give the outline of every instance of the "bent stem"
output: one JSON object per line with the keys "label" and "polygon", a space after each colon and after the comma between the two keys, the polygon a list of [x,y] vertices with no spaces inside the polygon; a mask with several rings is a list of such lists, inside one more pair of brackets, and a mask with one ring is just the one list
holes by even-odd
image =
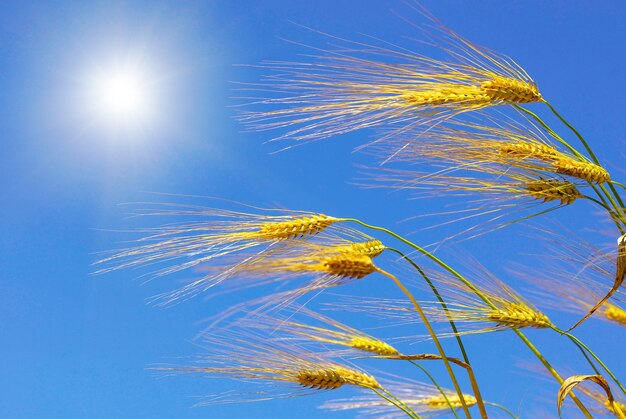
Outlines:
{"label": "bent stem", "polygon": [[472,370],[469,359],[457,328],[450,314],[447,306],[434,284],[417,264],[410,258],[402,252],[394,248],[386,248],[398,254],[413,266],[425,280],[440,303],[448,318],[452,330],[454,334],[461,352],[464,361],[469,369],[467,369],[470,381],[479,409],[482,418],[487,418],[487,414],[479,387]]}
{"label": "bent stem", "polygon": [[[366,228],[383,232],[395,238],[413,248],[433,261],[457,278],[475,293],[482,300],[492,308],[496,308],[486,296],[470,282],[443,261],[423,248],[392,231],[383,227],[376,226],[365,223],[355,218],[343,218],[340,220],[354,222]],[[520,338],[540,361],[557,381],[560,385],[564,381],[558,373],[521,331],[515,328],[511,328]],[[569,395],[584,415],[588,418],[592,418],[590,413],[574,393],[570,391]]]}
{"label": "bent stem", "polygon": [[[472,367],[467,363],[455,358],[448,358],[448,360],[456,365],[460,366],[466,370],[474,392],[479,392],[477,382]],[[438,360],[442,358],[436,355],[426,354],[420,354],[418,355],[396,355],[388,358],[388,359],[407,360],[413,363],[419,360]],[[483,400],[481,398],[480,402],[483,407],[483,409],[480,409],[481,413],[481,417],[487,418],[486,410],[484,410],[484,404]],[[478,405],[478,396],[474,394],[477,403]]]}
{"label": "bent stem", "polygon": [[519,416],[515,414],[510,410],[504,406],[497,403],[489,402],[488,401],[484,403],[487,405],[489,405],[498,408],[502,410],[508,414],[513,418],[515,419],[519,419]]}
{"label": "bent stem", "polygon": [[464,411],[467,417],[471,419],[471,415],[465,401],[464,397],[449,361],[438,338],[426,316],[419,304],[410,292],[395,275],[379,269],[378,272],[393,280],[398,287],[407,297],[411,302],[421,318],[430,335],[433,340],[442,359],[454,386],[456,392],[457,392]]}
{"label": "bent stem", "polygon": [[416,412],[403,402],[391,393],[384,388],[380,387],[381,388],[371,388],[372,391],[385,400],[398,408],[408,415],[410,418],[417,419],[422,419]]}
{"label": "bent stem", "polygon": [[618,386],[622,392],[626,395],[626,390],[617,378],[612,372],[596,354],[585,344],[579,339],[575,336],[570,333],[563,331],[554,326],[555,331],[566,336],[579,347],[584,349],[587,353],[593,357],[598,364],[604,369]]}

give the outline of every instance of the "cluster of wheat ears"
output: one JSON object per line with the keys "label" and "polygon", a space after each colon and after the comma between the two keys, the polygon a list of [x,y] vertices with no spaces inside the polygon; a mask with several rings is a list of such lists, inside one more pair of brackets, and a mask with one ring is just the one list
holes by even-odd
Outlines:
{"label": "cluster of wheat ears", "polygon": [[[222,312],[200,337],[208,352],[192,365],[159,367],[163,370],[241,379],[251,387],[255,381],[275,383],[255,391],[215,395],[206,402],[221,403],[309,394],[352,386],[363,389],[362,395],[326,402],[322,407],[385,417],[446,415],[487,417],[490,410],[517,417],[510,408],[486,401],[480,391],[479,370],[474,368],[462,339],[469,333],[509,330],[537,357],[539,367],[560,384],[554,411],[569,398],[569,409],[578,409],[586,417],[603,414],[626,419],[625,389],[608,365],[571,331],[592,316],[626,327],[626,311],[619,306],[620,288],[626,274],[626,209],[620,194],[626,186],[612,179],[581,134],[554,109],[528,74],[510,58],[470,43],[413,3],[407,4],[429,22],[429,42],[444,58],[436,59],[386,43],[363,43],[333,37],[334,49],[322,51],[307,62],[269,62],[262,65],[272,74],[257,89],[272,94],[249,101],[239,115],[242,122],[255,130],[279,130],[278,140],[307,142],[369,129],[379,135],[361,148],[381,161],[372,170],[371,184],[418,191],[427,196],[450,194],[460,196],[468,205],[467,217],[486,216],[468,232],[482,234],[585,200],[606,213],[616,228],[617,247],[602,252],[576,240],[543,230],[540,234],[553,242],[566,265],[543,274],[527,274],[556,309],[579,314],[579,322],[563,331],[528,300],[482,268],[466,275],[422,246],[386,228],[352,218],[301,211],[272,210],[230,203],[205,207],[164,204],[148,213],[161,217],[184,217],[184,221],[144,230],[146,236],[130,248],[115,251],[99,262],[102,272],[123,268],[149,266],[157,277],[187,271],[196,277],[177,290],[155,297],[161,303],[179,301],[210,290],[266,285],[275,291]],[[378,316],[385,322],[416,322],[429,332],[410,353],[310,308],[310,301],[324,291],[378,275],[386,277],[403,293],[403,299],[351,296],[333,308]],[[559,372],[522,331],[527,328],[539,328],[577,346],[593,373]],[[365,358],[403,361],[421,368],[429,384],[384,374],[385,378],[357,366]],[[444,389],[426,367],[436,362],[444,366],[453,389]],[[383,253],[392,254],[391,264],[405,269],[383,269],[376,259]],[[554,129],[540,117],[543,107],[560,121]],[[461,389],[458,374],[472,389]],[[528,110],[531,102],[540,112]]]}

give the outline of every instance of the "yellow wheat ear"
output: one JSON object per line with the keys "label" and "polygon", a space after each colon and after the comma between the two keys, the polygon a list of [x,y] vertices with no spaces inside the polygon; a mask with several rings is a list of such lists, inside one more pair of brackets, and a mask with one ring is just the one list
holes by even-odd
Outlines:
{"label": "yellow wheat ear", "polygon": [[273,71],[267,82],[254,85],[254,90],[274,93],[266,97],[256,98],[254,102],[246,104],[238,119],[252,130],[286,129],[278,138],[309,141],[327,138],[357,130],[379,126],[386,126],[401,131],[413,125],[433,125],[454,115],[500,105],[519,104],[542,101],[542,96],[535,83],[522,68],[509,58],[470,43],[432,18],[427,16],[435,24],[434,37],[440,44],[434,47],[447,54],[448,60],[431,59],[420,53],[412,53],[405,49],[394,49],[387,44],[375,45],[342,39],[328,35],[339,46],[337,50],[321,51],[321,56],[314,56],[312,63],[268,62],[261,66]]}
{"label": "yellow wheat ear", "polygon": [[600,312],[605,317],[609,320],[622,326],[626,327],[626,310],[625,310],[618,306],[610,303],[605,302],[602,306]]}
{"label": "yellow wheat ear", "polygon": [[272,316],[262,315],[256,315],[237,322],[236,325],[255,330],[269,330],[274,335],[295,342],[300,342],[304,344],[331,344],[353,349],[361,356],[365,352],[386,356],[390,356],[399,354],[398,350],[386,342],[371,336],[361,331],[298,304],[293,304],[282,306],[280,315],[276,314]]}
{"label": "yellow wheat ear", "polygon": [[560,179],[546,179],[540,178],[540,179],[526,183],[525,188],[529,195],[544,202],[554,201],[558,201],[562,204],[567,205],[572,204],[577,199],[584,197],[573,183]]}
{"label": "yellow wheat ear", "polygon": [[[452,405],[453,408],[458,409],[462,407],[459,396],[456,394],[447,395],[448,401],[441,395],[435,396],[428,398],[420,399],[411,401],[416,404],[422,404],[427,405],[430,409],[435,410],[441,410],[449,408],[448,402]],[[477,402],[474,396],[464,394],[464,398],[468,406],[474,406]]]}
{"label": "yellow wheat ear", "polygon": [[302,370],[295,373],[294,379],[303,386],[311,388],[328,390],[335,389],[347,384],[368,388],[375,389],[380,387],[377,381],[371,376],[359,371],[337,366],[332,366],[313,370]]}
{"label": "yellow wheat ear", "polygon": [[550,328],[552,324],[546,315],[522,303],[505,301],[500,303],[498,307],[490,310],[486,312],[487,319],[498,324],[500,326],[504,326],[518,328],[530,327],[535,328]]}
{"label": "yellow wheat ear", "polygon": [[[446,389],[440,390],[428,384],[404,380],[400,382],[383,383],[384,387],[390,391],[414,411],[418,413],[425,413],[440,414],[450,410],[450,404],[455,409],[462,409],[458,394]],[[321,408],[335,411],[354,410],[367,416],[386,417],[400,417],[396,406],[386,401],[369,394],[365,394],[344,399],[334,400],[324,403]],[[476,405],[476,398],[469,394],[462,394],[468,407]],[[445,393],[448,401],[442,396],[441,391]]]}
{"label": "yellow wheat ear", "polygon": [[[284,300],[281,304],[285,304],[308,292],[327,288],[363,278],[379,270],[372,260],[385,248],[379,241],[369,240],[362,242],[352,242],[341,237],[328,237],[315,241],[304,240],[293,238],[285,239],[293,233],[292,229],[285,230],[282,225],[278,232],[272,231],[277,244],[262,251],[241,252],[221,262],[216,260],[205,266],[199,278],[177,290],[156,297],[164,304],[195,295],[221,283],[234,289],[282,281],[301,279],[306,281],[303,286],[280,294]],[[346,228],[343,232],[351,236],[366,236]]]}
{"label": "yellow wheat ear", "polygon": [[[278,242],[285,242],[317,235],[340,220],[336,218],[321,214],[293,211],[283,211],[284,215],[270,215],[246,213],[212,208],[197,208],[189,209],[183,206],[179,209],[169,207],[165,210],[157,210],[146,215],[173,218],[177,217],[196,218],[193,222],[171,224],[147,230],[146,236],[138,240],[136,246],[112,252],[112,255],[97,261],[99,265],[109,265],[95,273],[101,273],[124,268],[144,266],[167,261],[170,266],[160,271],[156,271],[157,275],[167,274],[208,262],[215,258],[257,247],[270,246]],[[186,260],[178,265],[171,261]]]}
{"label": "yellow wheat ear", "polygon": [[260,225],[258,231],[251,233],[251,238],[256,238],[260,240],[286,240],[316,235],[334,223],[338,221],[338,219],[321,214],[317,214],[308,217],[294,218],[290,220],[282,221],[265,222]]}
{"label": "yellow wheat ear", "polygon": [[[326,390],[335,390],[345,386],[354,386],[372,390],[380,389],[382,387],[374,377],[358,369],[337,363],[297,345],[248,331],[222,331],[219,335],[211,334],[202,335],[202,341],[209,352],[206,356],[197,357],[197,365],[189,366],[158,368],[175,373],[194,373],[217,378],[227,378],[239,380],[248,385],[254,386],[255,382],[261,386],[259,391],[252,392],[239,389],[237,393],[230,391],[221,396],[217,394],[215,399],[221,402],[239,402],[251,397],[255,400],[306,395],[305,389]],[[280,388],[280,384],[294,383],[299,386],[284,386]]]}
{"label": "yellow wheat ear", "polygon": [[[455,278],[438,271],[427,270],[426,274],[437,286],[438,291],[445,301],[445,309],[442,303],[426,301],[420,303],[430,321],[448,324],[451,319],[455,322],[457,331],[453,333],[441,333],[438,337],[448,337],[456,335],[482,333],[510,329],[533,328],[544,329],[553,327],[553,323],[546,315],[515,291],[488,272],[482,266],[471,277],[473,285],[490,303],[486,302],[474,292],[461,283]],[[413,307],[404,300],[370,297],[347,297],[338,304],[344,310],[359,313],[368,313],[389,321],[395,325],[421,323],[420,317]],[[424,287],[423,283],[413,282],[415,287]]]}
{"label": "yellow wheat ear", "polygon": [[610,175],[606,169],[583,158],[569,150],[560,150],[551,143],[552,138],[548,133],[525,120],[519,122],[496,118],[482,112],[476,118],[450,121],[440,124],[436,127],[416,127],[384,142],[376,143],[370,146],[372,152],[387,161],[391,160],[409,163],[424,162],[437,167],[444,166],[447,172],[458,172],[467,171],[505,174],[511,170],[529,176],[549,178],[557,175],[599,184],[610,181]]}

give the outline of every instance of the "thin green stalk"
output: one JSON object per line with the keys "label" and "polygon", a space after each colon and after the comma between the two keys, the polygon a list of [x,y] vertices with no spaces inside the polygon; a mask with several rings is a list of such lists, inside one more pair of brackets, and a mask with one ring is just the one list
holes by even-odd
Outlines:
{"label": "thin green stalk", "polygon": [[560,121],[564,124],[571,130],[572,130],[581,142],[594,163],[601,165],[598,159],[587,142],[577,130],[563,118],[549,102],[544,100],[544,102]]}
{"label": "thin green stalk", "polygon": [[574,343],[593,370],[596,375],[601,375],[598,369],[593,362],[589,357],[589,356],[586,352],[583,347],[580,346],[577,342],[573,341],[572,342]]}
{"label": "thin green stalk", "polygon": [[625,185],[622,183],[617,181],[611,180],[608,182],[614,185],[618,186],[626,190],[626,185]]}
{"label": "thin green stalk", "polygon": [[[427,283],[440,303],[448,318],[452,330],[456,339],[464,360],[466,364],[470,365],[470,362],[457,328],[449,313],[448,308],[437,289],[433,283],[419,266],[410,258],[402,252],[394,248],[386,248],[386,250],[392,251],[398,254],[413,266],[417,270]],[[476,398],[480,413],[482,418],[487,418],[487,415],[481,393],[478,384],[473,375],[470,375],[471,382],[475,398]]]}
{"label": "thin green stalk", "polygon": [[[343,221],[351,221],[370,229],[384,232],[392,236],[426,256],[453,275],[469,288],[481,299],[492,308],[496,308],[486,296],[470,282],[448,265],[437,257],[423,248],[386,228],[368,224],[354,218],[344,218]],[[558,373],[520,330],[513,328],[512,329],[529,348],[546,368],[561,385],[563,380]],[[579,408],[584,415],[588,418],[592,418],[592,416],[574,393],[570,391],[569,395]]]}
{"label": "thin green stalk", "polygon": [[423,373],[427,376],[432,383],[438,390],[443,397],[449,407],[456,418],[458,419],[458,415],[455,409],[452,405],[445,391],[441,387],[430,373],[420,364],[413,360],[409,360],[410,363],[417,367],[421,369]]}
{"label": "thin green stalk", "polygon": [[438,338],[426,316],[417,301],[410,292],[397,277],[383,270],[379,270],[378,272],[392,279],[400,289],[407,297],[411,302],[419,314],[433,341],[434,342],[447,370],[456,391],[458,395],[464,411],[467,417],[472,418],[464,398],[458,382],[443,348]]}
{"label": "thin green stalk", "polygon": [[381,387],[380,389],[372,388],[370,389],[382,398],[400,409],[405,413],[411,418],[416,419],[422,419],[416,412],[403,402],[391,393],[385,389]]}
{"label": "thin green stalk", "polygon": [[594,198],[587,195],[583,195],[582,197],[583,199],[587,199],[593,202],[602,207],[609,212],[613,211],[603,202],[599,200]]}

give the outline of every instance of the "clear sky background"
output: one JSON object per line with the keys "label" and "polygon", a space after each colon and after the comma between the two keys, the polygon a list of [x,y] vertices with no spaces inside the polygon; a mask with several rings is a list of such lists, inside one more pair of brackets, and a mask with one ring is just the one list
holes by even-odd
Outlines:
{"label": "clear sky background", "polygon": [[[238,294],[207,300],[200,297],[164,310],[147,304],[149,297],[174,287],[182,278],[165,278],[143,285],[136,271],[121,271],[101,276],[90,275],[98,252],[118,247],[129,237],[112,231],[142,227],[141,220],[128,218],[129,203],[143,201],[204,202],[196,199],[151,194],[160,193],[215,196],[267,207],[281,206],[360,218],[408,233],[426,226],[417,222],[398,222],[414,215],[431,212],[428,200],[407,201],[405,195],[384,190],[363,190],[351,184],[357,175],[356,163],[368,164],[368,157],[351,151],[373,135],[362,131],[271,155],[279,148],[268,133],[246,133],[233,118],[233,82],[257,82],[265,71],[235,64],[255,64],[265,60],[302,60],[303,48],[283,39],[323,47],[327,40],[293,23],[353,39],[363,33],[420,48],[405,38],[418,35],[391,10],[418,21],[399,1],[329,0],[307,1],[58,1],[3,1],[0,7],[0,240],[0,362],[0,418],[192,418],[240,416],[271,417],[318,417],[317,406],[334,394],[242,405],[191,407],[204,396],[229,388],[225,383],[188,377],[158,378],[147,367],[203,352],[189,341],[202,329],[201,321],[245,297]],[[445,0],[422,3],[438,18],[466,38],[513,57],[537,81],[542,92],[590,139],[602,160],[623,182],[626,132],[623,91],[626,62],[626,3],[619,1],[581,1],[469,2]],[[557,387],[516,366],[530,355],[508,332],[467,338],[485,396],[529,417],[543,405],[553,417]],[[153,105],[148,115],[131,128],[117,126],[112,116],[93,110],[94,75],[132,62],[141,72]],[[530,250],[532,243],[518,236],[524,229],[515,227],[465,243],[463,248],[498,274],[505,275],[508,261]],[[620,329],[592,320],[577,332],[624,377],[623,350],[626,341]],[[557,365],[581,366],[580,357],[564,340],[533,331],[529,333]],[[585,204],[557,212],[560,222],[580,231],[609,228],[591,218],[591,208]],[[454,230],[441,229],[411,236],[417,242],[429,245]],[[575,317],[555,315],[565,327]],[[412,346],[414,352],[434,352],[431,347]],[[417,369],[403,372],[420,380]],[[367,283],[373,293],[381,283]],[[343,412],[328,417],[352,417]],[[615,243],[610,236],[600,245]],[[352,325],[366,328],[367,320]]]}

